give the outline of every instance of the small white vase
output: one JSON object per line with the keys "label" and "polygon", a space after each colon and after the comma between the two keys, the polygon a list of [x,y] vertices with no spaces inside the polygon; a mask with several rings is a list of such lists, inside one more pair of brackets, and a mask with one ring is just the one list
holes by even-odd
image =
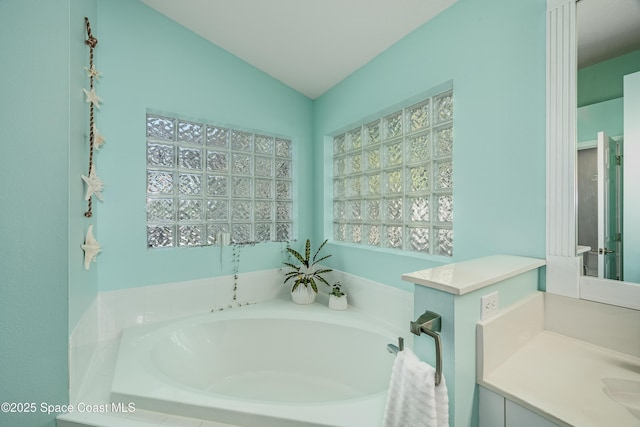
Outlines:
{"label": "small white vase", "polygon": [[329,303],[328,305],[330,309],[340,311],[347,310],[348,307],[347,296],[345,295],[339,297],[331,294],[329,296]]}
{"label": "small white vase", "polygon": [[299,284],[295,291],[293,289],[291,292],[292,300],[297,304],[305,305],[308,304],[312,304],[315,300],[317,293],[313,290],[311,286],[306,286],[303,284]]}

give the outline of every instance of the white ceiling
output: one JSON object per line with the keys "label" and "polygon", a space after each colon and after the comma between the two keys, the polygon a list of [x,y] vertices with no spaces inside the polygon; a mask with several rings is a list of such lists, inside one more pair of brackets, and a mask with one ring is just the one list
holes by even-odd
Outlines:
{"label": "white ceiling", "polygon": [[577,4],[578,52],[578,63],[580,68],[635,50],[640,49],[640,0],[579,0]]}
{"label": "white ceiling", "polygon": [[453,4],[457,0],[179,0],[141,0],[142,2],[296,90],[313,99],[319,96],[399,40]]}
{"label": "white ceiling", "polygon": [[[399,40],[453,4],[457,0],[179,0],[140,0],[147,5],[310,98],[315,99]],[[578,50],[579,66],[585,66],[640,48],[640,0],[578,0]]]}

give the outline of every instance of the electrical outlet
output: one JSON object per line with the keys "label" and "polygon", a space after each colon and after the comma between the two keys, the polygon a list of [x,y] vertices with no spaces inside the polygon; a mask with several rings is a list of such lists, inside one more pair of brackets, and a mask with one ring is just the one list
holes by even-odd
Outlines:
{"label": "electrical outlet", "polygon": [[499,304],[498,291],[491,293],[481,297],[481,321],[497,313],[499,309]]}

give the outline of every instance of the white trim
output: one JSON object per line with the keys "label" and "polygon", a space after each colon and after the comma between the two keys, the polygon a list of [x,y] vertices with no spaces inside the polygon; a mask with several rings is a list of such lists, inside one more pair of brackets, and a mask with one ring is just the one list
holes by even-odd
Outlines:
{"label": "white trim", "polygon": [[576,175],[575,171],[577,154],[576,145],[577,86],[576,17],[576,9],[575,0],[548,0],[547,15],[547,209],[546,230],[547,252],[546,291],[577,298],[579,294],[579,286],[578,282],[580,261],[576,258],[577,236],[576,206],[577,202],[576,189]]}
{"label": "white trim", "polygon": [[640,310],[640,286],[636,283],[607,280],[586,276],[580,277],[580,299],[598,302]]}
{"label": "white trim", "polygon": [[579,280],[582,257],[570,257],[547,255],[546,262],[546,292],[574,298],[579,298]]}
{"label": "white trim", "polygon": [[576,24],[575,0],[550,0],[547,15],[547,254],[554,256],[575,256],[577,240],[575,212],[576,200],[575,168],[576,160],[576,145],[575,138],[577,97],[576,96],[576,38],[570,34],[575,34]]}
{"label": "white trim", "polygon": [[[577,142],[577,150],[580,150],[592,148],[597,148],[597,139],[592,139],[594,140],[581,141]],[[617,136],[610,136],[610,138],[617,142],[621,141],[623,139],[623,135],[619,135]]]}

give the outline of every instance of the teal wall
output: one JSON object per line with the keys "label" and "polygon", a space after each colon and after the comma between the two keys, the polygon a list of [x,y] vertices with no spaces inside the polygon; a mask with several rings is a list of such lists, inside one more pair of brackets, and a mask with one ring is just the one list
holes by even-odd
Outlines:
{"label": "teal wall", "polygon": [[[2,146],[0,173],[3,184],[0,188],[0,234],[2,241],[0,248],[0,402],[27,402],[61,404],[68,402],[68,367],[67,363],[69,261],[73,251],[70,244],[69,145],[71,130],[70,110],[77,100],[70,98],[70,68],[72,52],[78,45],[70,46],[70,18],[73,14],[71,1],[1,0],[0,7],[0,139]],[[0,425],[16,427],[54,426],[54,415],[37,412],[28,414],[0,413]]]}
{"label": "teal wall", "polygon": [[622,97],[623,95],[623,76],[640,70],[640,50],[637,50],[578,70],[578,74],[577,83],[578,87],[577,102],[578,107]]}
{"label": "teal wall", "polygon": [[[545,257],[545,18],[546,2],[542,0],[513,1],[505,0],[482,1],[460,0],[447,10],[391,47],[317,100],[314,105],[315,212],[331,215],[331,180],[325,169],[330,154],[326,137],[448,81],[453,80],[455,105],[454,126],[454,259],[405,254],[381,249],[370,249],[342,243],[331,243],[327,249],[333,254],[332,267],[402,288],[401,274],[445,263],[500,253]],[[316,239],[332,236],[331,223],[317,216]]]}
{"label": "teal wall", "polygon": [[[319,240],[332,232],[324,228],[323,213],[331,211],[323,161],[326,136],[452,79],[455,93],[455,262],[497,252],[544,257],[545,221],[545,1],[462,0],[379,56],[314,102],[136,1],[28,0],[0,0],[0,50],[3,66],[0,84],[0,140],[4,143],[1,168],[4,183],[20,182],[2,187],[1,223],[0,284],[0,401],[67,402],[67,336],[98,292],[232,273],[229,249],[221,267],[219,247],[151,250],[146,249],[145,167],[145,116],[147,109],[293,138],[296,149],[294,178],[297,202],[297,236]],[[104,202],[94,202],[94,218],[85,219],[84,187],[78,175],[87,173],[87,107],[81,89],[89,84],[81,68],[87,65],[83,16],[89,16],[97,39],[96,66],[103,74],[95,89],[104,101],[95,119],[107,142],[96,155],[97,173],[105,181]],[[411,291],[414,286],[399,281],[400,274],[452,261],[448,258],[401,254],[332,243],[333,267]],[[243,249],[243,272],[280,266],[282,246],[274,243]],[[103,251],[87,273],[84,269],[81,247],[88,224],[93,224]],[[53,426],[53,417],[42,414],[17,416],[0,414],[0,425]]]}
{"label": "teal wall", "polygon": [[[232,274],[231,249],[226,247],[221,267],[219,247],[159,249],[149,250],[146,246],[146,209],[145,205],[146,177],[145,115],[148,108],[158,112],[175,113],[188,118],[293,138],[298,169],[294,171],[295,196],[298,200],[298,235],[307,236],[312,228],[311,174],[305,173],[311,163],[312,100],[300,94],[137,1],[123,0],[98,1],[99,35],[100,45],[96,52],[97,67],[103,74],[98,85],[99,93],[104,101],[97,115],[97,122],[106,140],[97,160],[97,171],[104,181],[104,203],[100,203],[98,240],[104,248],[97,261],[99,286],[101,291]],[[241,270],[249,271],[280,267],[282,260],[282,245],[274,243],[243,248]]]}
{"label": "teal wall", "polygon": [[[478,391],[476,369],[476,324],[480,319],[481,297],[495,291],[499,293],[499,305],[501,310],[535,292],[539,289],[541,280],[541,269],[535,269],[461,296],[456,296],[438,290],[416,285],[414,304],[416,315],[420,315],[426,310],[434,311],[442,316],[442,328],[441,333],[443,362],[443,371],[446,381],[450,402],[450,414],[451,426],[477,426],[479,421],[478,408]],[[433,339],[425,335],[414,337],[414,349],[422,359],[435,366],[435,347]]]}
{"label": "teal wall", "polygon": [[604,131],[609,137],[615,137],[623,135],[624,131],[623,126],[623,97],[584,106],[578,108],[577,117],[577,140],[579,144],[582,142],[591,142],[597,140],[597,132]]}
{"label": "teal wall", "polygon": [[592,141],[597,138],[597,132],[603,130],[610,136],[621,136],[623,132],[623,76],[640,71],[640,50],[637,50],[578,70],[577,88],[578,92],[578,113],[577,122],[578,142]]}

